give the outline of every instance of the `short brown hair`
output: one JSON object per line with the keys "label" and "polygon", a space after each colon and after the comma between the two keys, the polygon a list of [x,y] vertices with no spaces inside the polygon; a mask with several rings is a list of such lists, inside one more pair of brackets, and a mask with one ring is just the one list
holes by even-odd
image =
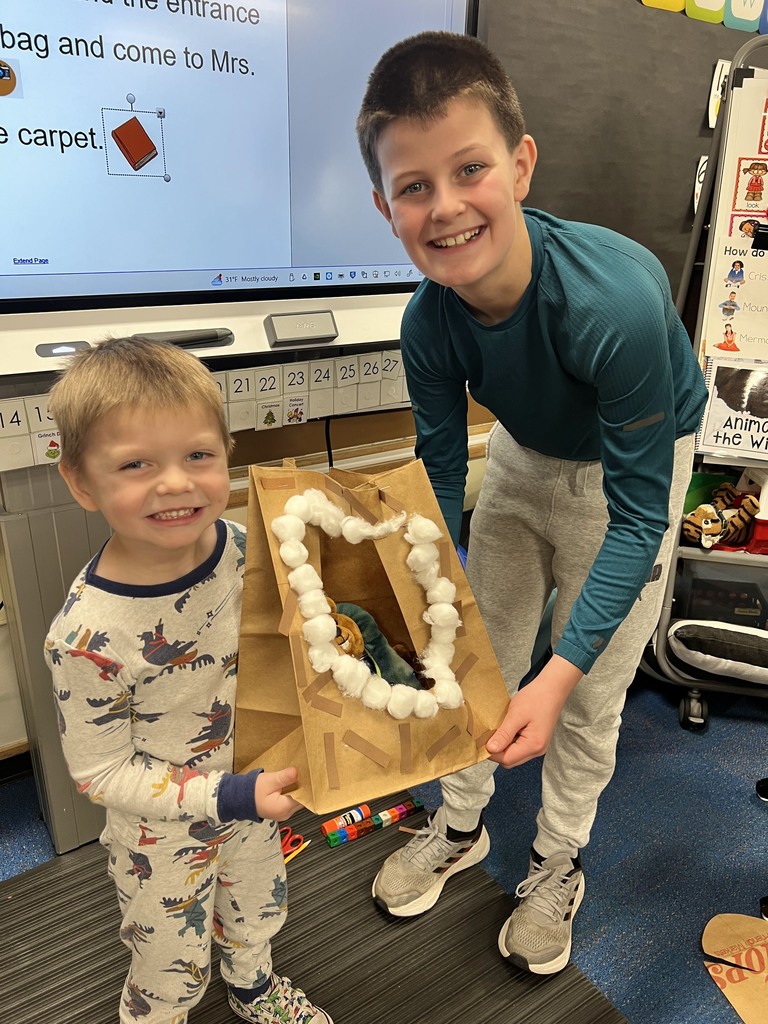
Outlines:
{"label": "short brown hair", "polygon": [[216,417],[228,456],[234,444],[227,422],[221,393],[209,370],[192,354],[170,343],[137,337],[108,338],[75,354],[52,388],[49,397],[49,410],[60,432],[62,465],[71,470],[79,470],[90,433],[99,418],[113,409],[129,407],[139,410],[165,408],[178,409],[201,406]]}
{"label": "short brown hair", "polygon": [[439,119],[451,101],[458,98],[475,99],[487,108],[512,153],[525,133],[525,121],[515,89],[500,60],[479,40],[470,36],[430,30],[402,40],[384,53],[371,73],[357,120],[357,134],[362,156],[375,191],[384,193],[377,149],[382,130],[396,118],[410,118],[426,123]]}

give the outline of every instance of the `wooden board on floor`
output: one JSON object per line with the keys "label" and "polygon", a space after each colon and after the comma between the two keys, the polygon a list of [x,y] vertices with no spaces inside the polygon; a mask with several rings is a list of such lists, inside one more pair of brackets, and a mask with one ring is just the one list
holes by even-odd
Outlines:
{"label": "wooden board on floor", "polygon": [[[513,901],[477,866],[451,879],[438,905],[421,918],[393,919],[378,909],[370,898],[371,882],[382,859],[406,839],[395,825],[341,847],[329,848],[320,833],[320,819],[301,811],[290,824],[313,843],[289,864],[289,915],[274,944],[274,969],[288,976],[331,1014],[336,1024],[454,1024],[627,1024],[626,1020],[572,963],[556,977],[534,978],[505,963],[497,951],[497,935]],[[0,1002],[3,1024],[114,1024],[129,954],[118,938],[119,916],[114,886],[106,875],[106,852],[95,842],[0,884],[3,930],[0,946]],[[190,1024],[234,1024],[217,967],[202,1003],[190,1012]],[[415,827],[423,823],[424,814],[407,821]],[[393,805],[405,794],[393,796]]]}

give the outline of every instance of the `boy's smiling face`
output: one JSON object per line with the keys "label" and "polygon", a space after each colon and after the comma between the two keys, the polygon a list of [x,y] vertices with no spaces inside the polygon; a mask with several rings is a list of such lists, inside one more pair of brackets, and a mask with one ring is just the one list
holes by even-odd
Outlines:
{"label": "boy's smiling face", "polygon": [[509,315],[518,303],[530,279],[531,263],[530,245],[519,205],[528,193],[537,151],[530,136],[525,136],[512,154],[486,106],[474,100],[458,99],[450,103],[444,117],[426,124],[408,119],[397,119],[383,129],[377,148],[385,194],[374,193],[374,202],[400,239],[411,261],[431,280],[453,289],[481,319],[495,322]]}
{"label": "boy's smiling face", "polygon": [[94,426],[79,471],[61,471],[77,501],[89,511],[101,511],[114,532],[101,557],[97,573],[119,582],[148,584],[170,581],[193,570],[211,553],[215,544],[215,522],[227,507],[230,489],[226,448],[214,415],[204,407],[161,410],[117,408],[103,415]]}

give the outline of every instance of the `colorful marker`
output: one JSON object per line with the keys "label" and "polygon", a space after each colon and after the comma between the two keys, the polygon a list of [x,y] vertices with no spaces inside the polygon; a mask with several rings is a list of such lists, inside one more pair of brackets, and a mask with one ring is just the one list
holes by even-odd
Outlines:
{"label": "colorful marker", "polygon": [[363,804],[321,824],[321,830],[326,837],[330,832],[339,830],[349,824],[353,824],[369,817],[371,813],[369,805]]}
{"label": "colorful marker", "polygon": [[423,809],[423,802],[417,799],[409,800],[401,804],[355,823],[348,824],[340,828],[326,833],[327,844],[332,847],[345,844],[370,832],[398,822],[404,818],[419,812]]}

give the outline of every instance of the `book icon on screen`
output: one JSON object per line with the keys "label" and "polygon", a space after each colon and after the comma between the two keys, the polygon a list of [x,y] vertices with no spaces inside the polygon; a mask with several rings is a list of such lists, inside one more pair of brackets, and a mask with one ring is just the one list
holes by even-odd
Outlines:
{"label": "book icon on screen", "polygon": [[141,123],[135,115],[111,131],[111,135],[119,149],[134,171],[138,170],[144,166],[157,155],[157,149]]}

